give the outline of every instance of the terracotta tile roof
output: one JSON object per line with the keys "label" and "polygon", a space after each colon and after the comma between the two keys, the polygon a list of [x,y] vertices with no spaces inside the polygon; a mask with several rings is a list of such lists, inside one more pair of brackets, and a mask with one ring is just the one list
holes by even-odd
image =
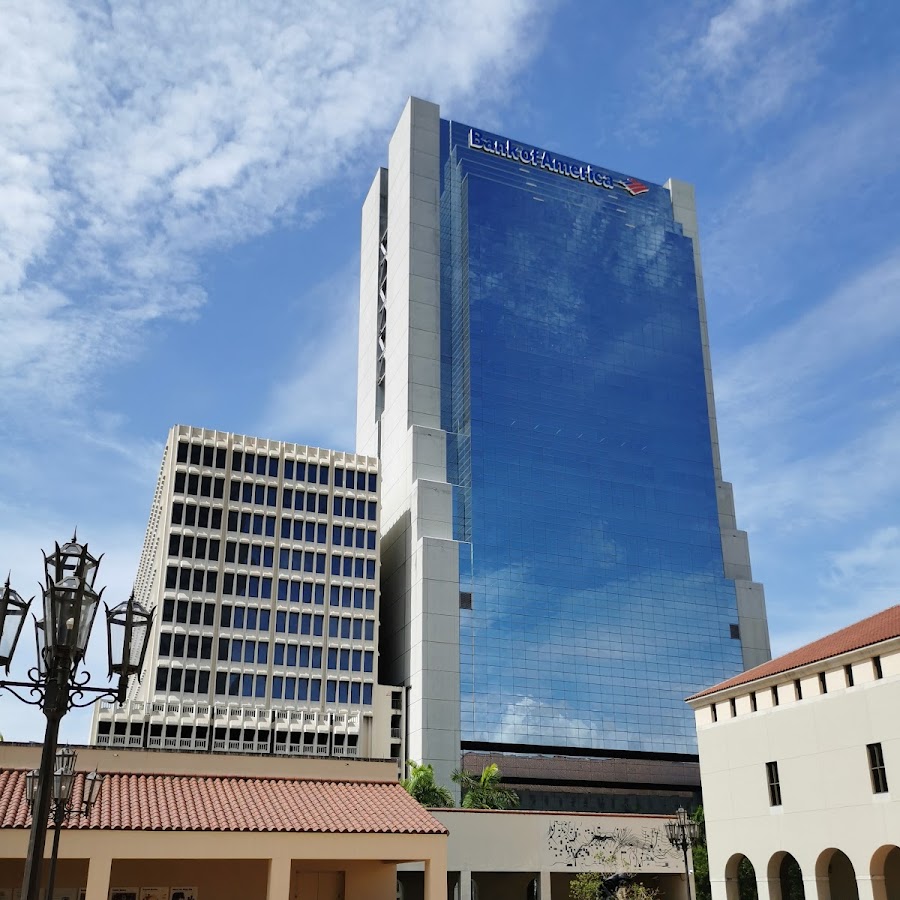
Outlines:
{"label": "terracotta tile roof", "polygon": [[[395,782],[329,781],[220,776],[107,773],[104,780],[99,800],[88,819],[71,819],[66,827],[111,830],[252,832],[444,834],[448,831]],[[27,828],[32,823],[25,800],[25,770],[0,770],[0,828]],[[82,796],[84,773],[78,773],[73,801],[79,803]]]}
{"label": "terracotta tile roof", "polygon": [[824,637],[691,696],[689,700],[695,699],[714,693],[831,658],[840,654],[872,645],[900,636],[900,605],[896,605]]}

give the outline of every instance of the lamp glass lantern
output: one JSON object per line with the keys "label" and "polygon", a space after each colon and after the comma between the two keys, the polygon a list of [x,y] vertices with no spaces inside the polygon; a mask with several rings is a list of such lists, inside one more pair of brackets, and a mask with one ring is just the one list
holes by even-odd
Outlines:
{"label": "lamp glass lantern", "polygon": [[54,553],[44,558],[47,583],[44,595],[44,617],[47,648],[69,654],[74,665],[78,664],[84,656],[102,590],[99,595],[93,588],[101,558],[94,558],[88,551],[87,545],[78,544],[74,539],[60,547],[58,543]]}
{"label": "lamp glass lantern", "polygon": [[104,777],[95,770],[85,776],[84,782],[82,799],[83,807],[83,815],[87,816],[98,800]]}
{"label": "lamp glass lantern", "polygon": [[26,773],[26,799],[29,810],[31,810],[34,804],[36,798],[39,780],[39,770],[33,769]]}
{"label": "lamp glass lantern", "polygon": [[128,600],[112,608],[106,607],[109,660],[109,678],[117,674],[122,681],[134,674],[139,674],[142,668],[150,636],[153,613],[136,600],[132,594]]}
{"label": "lamp glass lantern", "polygon": [[32,600],[25,602],[18,593],[11,588],[8,578],[0,595],[0,666],[4,667],[7,673],[30,605]]}

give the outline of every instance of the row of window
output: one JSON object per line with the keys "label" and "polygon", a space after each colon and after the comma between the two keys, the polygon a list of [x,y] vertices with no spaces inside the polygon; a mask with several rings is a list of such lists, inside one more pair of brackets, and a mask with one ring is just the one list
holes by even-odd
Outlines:
{"label": "row of window", "polygon": [[[220,539],[200,536],[173,534],[169,538],[168,555],[190,559],[198,559],[218,562],[220,553]],[[225,562],[269,568],[274,567],[274,548],[263,544],[240,542],[228,540],[225,547]],[[332,529],[332,540],[335,546],[355,547],[361,549],[375,550],[377,538],[374,530],[358,527],[334,525]],[[292,532],[282,535],[300,542],[327,544],[327,524],[294,519]],[[284,569],[291,568],[290,550],[283,548],[280,553],[280,567]],[[284,520],[283,524],[290,525],[291,520]],[[295,555],[301,551],[294,550]]]}
{"label": "row of window", "polygon": [[191,527],[210,528],[214,530],[221,530],[223,510],[219,508],[212,508],[208,506],[198,506],[194,504],[187,504],[175,501],[172,505],[171,524]]}
{"label": "row of window", "polygon": [[161,632],[159,643],[159,656],[166,657],[211,660],[212,637],[206,636],[175,634],[167,632]]}
{"label": "row of window", "polygon": [[191,445],[186,442],[179,442],[177,446],[176,455],[177,462],[196,466],[203,465],[203,467],[224,469],[226,465],[226,448],[216,448],[212,446],[203,446],[196,444]]}
{"label": "row of window", "polygon": [[175,590],[212,593],[216,592],[218,581],[218,570],[193,569],[171,565],[167,567],[165,589]]}
{"label": "row of window", "polygon": [[[883,678],[883,671],[880,656],[876,656],[871,659],[874,679],[879,680]],[[823,695],[829,693],[826,672],[819,672],[818,677],[818,694]],[[854,678],[853,665],[844,665],[844,678],[846,687],[854,687]],[[803,700],[803,684],[801,679],[794,679],[793,684],[794,699],[798,701]],[[772,706],[779,706],[781,697],[778,684],[770,688]],[[758,700],[756,690],[749,693],[751,713],[758,711]],[[729,710],[732,718],[737,717],[737,703],[735,697],[729,699]],[[718,704],[712,704],[710,708],[713,723],[718,721]]]}
{"label": "row of window", "polygon": [[340,575],[346,578],[364,578],[368,580],[375,580],[376,560],[347,555],[342,557],[338,554],[333,554],[331,560],[331,574],[336,576]]}
{"label": "row of window", "polygon": [[170,598],[163,599],[162,618],[163,622],[184,624],[213,626],[215,618],[215,603],[183,600],[176,601]]}
{"label": "row of window", "polygon": [[191,496],[210,497],[223,500],[225,479],[221,476],[199,475],[194,473],[176,472],[174,483],[174,493]]}
{"label": "row of window", "polygon": [[373,673],[374,651],[354,649],[330,648],[327,655],[327,670],[335,670]]}
{"label": "row of window", "polygon": [[[867,745],[867,754],[872,790],[876,794],[888,793],[888,784],[882,746],[880,742]],[[782,805],[782,794],[777,760],[766,763],[766,777],[768,789],[770,806],[777,807]]]}
{"label": "row of window", "polygon": [[189,559],[207,560],[213,562],[218,562],[220,551],[220,540],[216,538],[196,537],[190,535],[170,534],[168,556],[179,556]]}
{"label": "row of window", "polygon": [[[217,448],[180,441],[177,446],[176,459],[178,463],[222,469],[226,468],[226,448]],[[249,451],[234,450],[232,454],[232,470],[246,473],[277,478],[279,474],[279,459],[266,454]],[[325,485],[329,484],[329,465],[285,460],[284,467],[285,480],[303,481]],[[335,467],[334,486],[375,492],[377,488],[377,474]]]}
{"label": "row of window", "polygon": [[156,691],[189,694],[208,694],[209,690],[210,672],[206,670],[184,669],[175,667],[170,670],[168,666],[159,665],[156,671]]}

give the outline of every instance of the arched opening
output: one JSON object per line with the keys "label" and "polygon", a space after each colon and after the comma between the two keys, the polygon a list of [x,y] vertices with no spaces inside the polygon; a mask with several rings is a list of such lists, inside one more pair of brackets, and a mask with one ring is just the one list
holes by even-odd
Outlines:
{"label": "arched opening", "polygon": [[874,900],[900,900],[900,847],[893,845],[885,845],[877,850],[872,859],[870,867]]}
{"label": "arched opening", "polygon": [[819,900],[859,900],[855,870],[852,863],[845,853],[835,848],[829,848],[821,853],[816,864],[816,877],[819,884]]}
{"label": "arched opening", "polygon": [[771,900],[805,900],[805,893],[801,868],[795,857],[786,851],[780,851],[771,857],[767,869],[770,896]]}
{"label": "arched opening", "polygon": [[739,853],[733,855],[728,861],[725,868],[726,896],[728,900],[758,900],[756,877],[754,866],[745,855]]}

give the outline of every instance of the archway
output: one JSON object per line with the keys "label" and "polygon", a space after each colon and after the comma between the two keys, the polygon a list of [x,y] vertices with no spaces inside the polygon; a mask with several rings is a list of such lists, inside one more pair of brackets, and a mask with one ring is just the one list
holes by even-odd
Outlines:
{"label": "archway", "polygon": [[755,868],[749,859],[744,855],[739,853],[733,855],[726,864],[725,871],[726,893],[727,900],[758,900]]}
{"label": "archway", "polygon": [[771,900],[805,900],[805,893],[801,868],[795,857],[786,851],[781,851],[772,855],[767,868],[767,875]]}
{"label": "archway", "polygon": [[829,848],[821,853],[816,863],[816,876],[819,887],[819,900],[859,900],[855,869],[848,856],[840,850],[833,848]]}
{"label": "archway", "polygon": [[873,856],[870,866],[870,871],[874,900],[900,900],[900,847],[893,845],[885,845],[877,850]]}

